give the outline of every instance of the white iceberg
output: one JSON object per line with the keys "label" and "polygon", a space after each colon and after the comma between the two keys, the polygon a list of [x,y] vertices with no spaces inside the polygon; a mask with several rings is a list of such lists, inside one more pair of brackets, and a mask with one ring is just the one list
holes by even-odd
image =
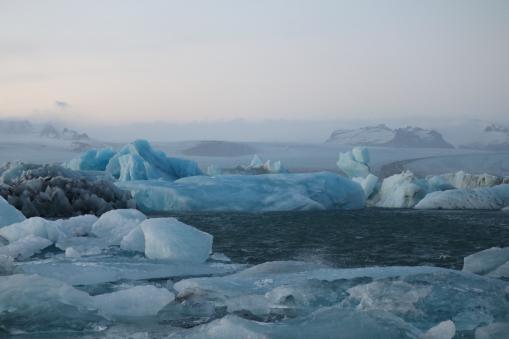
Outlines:
{"label": "white iceberg", "polygon": [[25,218],[23,214],[13,206],[8,203],[1,195],[0,197],[0,227],[23,221]]}
{"label": "white iceberg", "polygon": [[29,235],[21,239],[10,242],[8,245],[2,246],[0,244],[0,255],[5,255],[17,259],[26,259],[41,251],[43,249],[48,247],[52,245],[52,242],[45,238],[40,237],[31,235]]}
{"label": "white iceberg", "polygon": [[352,178],[352,180],[360,184],[365,193],[365,197],[368,198],[372,195],[377,192],[378,188],[378,184],[379,178],[376,176],[370,173],[365,178],[361,177],[356,177]]}
{"label": "white iceberg", "polygon": [[92,233],[100,238],[107,239],[108,243],[112,245],[120,245],[122,239],[134,229],[143,221],[146,219],[146,215],[135,209],[121,209],[117,210],[113,210],[105,213],[93,224]]}
{"label": "white iceberg", "polygon": [[509,204],[509,185],[507,184],[486,188],[462,189],[456,189],[444,191],[437,191],[428,194],[414,207],[418,209],[493,209],[497,210],[501,209]]}
{"label": "white iceberg", "polygon": [[371,200],[375,207],[390,208],[413,208],[419,201],[425,197],[429,190],[429,186],[426,180],[417,178],[411,171],[405,171],[400,174],[397,174],[384,179],[377,195]]}
{"label": "white iceberg", "polygon": [[143,231],[140,227],[135,227],[137,228],[132,229],[128,234],[123,237],[120,243],[120,248],[127,251],[145,252],[145,239]]}
{"label": "white iceberg", "polygon": [[312,210],[335,209],[356,209],[365,207],[365,195],[361,186],[349,179],[329,172],[291,174],[239,175],[228,175],[212,177],[200,176],[184,178],[174,182],[152,181],[118,182],[118,186],[131,192],[140,210],[149,213],[154,213],[166,211],[247,211],[251,212],[270,211]]}
{"label": "white iceberg", "polygon": [[147,258],[156,259],[167,259],[173,261],[196,263],[202,263],[206,261],[212,252],[212,248],[213,236],[181,222],[174,218],[152,218],[141,223],[140,226],[143,232],[145,240],[145,254]]}

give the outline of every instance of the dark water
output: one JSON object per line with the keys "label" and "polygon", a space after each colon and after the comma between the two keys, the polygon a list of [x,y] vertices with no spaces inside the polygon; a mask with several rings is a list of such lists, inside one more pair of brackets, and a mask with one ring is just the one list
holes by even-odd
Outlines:
{"label": "dark water", "polygon": [[223,253],[230,257],[234,262],[254,264],[276,260],[296,260],[317,261],[338,267],[349,267],[399,265],[429,265],[461,269],[464,257],[475,252],[494,246],[509,246],[509,213],[488,211],[434,211],[366,209],[355,211],[326,211],[267,213],[261,214],[237,213],[214,213],[184,214],[176,215],[180,220],[214,235],[214,251]]}

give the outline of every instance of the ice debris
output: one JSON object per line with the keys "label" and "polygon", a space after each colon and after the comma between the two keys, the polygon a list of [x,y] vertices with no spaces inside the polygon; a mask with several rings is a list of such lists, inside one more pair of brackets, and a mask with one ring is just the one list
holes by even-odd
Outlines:
{"label": "ice debris", "polygon": [[219,168],[211,164],[207,169],[207,174],[211,176],[224,175],[230,175],[234,174],[243,175],[254,175],[276,173],[286,173],[288,172],[282,164],[281,161],[277,161],[271,162],[271,160],[267,160],[264,162],[256,153],[248,165],[239,165],[234,168]]}

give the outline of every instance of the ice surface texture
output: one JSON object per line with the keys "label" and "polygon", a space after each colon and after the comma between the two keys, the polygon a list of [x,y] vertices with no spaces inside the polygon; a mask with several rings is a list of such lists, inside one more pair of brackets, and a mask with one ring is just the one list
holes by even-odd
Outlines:
{"label": "ice surface texture", "polygon": [[484,275],[497,278],[509,278],[509,247],[502,248],[494,247],[473,254],[464,258],[464,264],[463,271]]}
{"label": "ice surface texture", "polygon": [[25,220],[25,216],[18,210],[7,202],[1,195],[0,198],[0,227],[8,225],[19,222]]}
{"label": "ice surface texture", "polygon": [[501,209],[509,204],[509,185],[507,184],[490,187],[467,189],[455,189],[444,191],[440,191],[429,193],[414,207],[418,209]]}
{"label": "ice surface texture", "polygon": [[281,211],[323,209],[350,209],[363,208],[365,204],[364,191],[360,185],[348,179],[329,172],[318,172],[320,173],[299,174],[232,175],[227,175],[214,177],[198,176],[184,178],[174,182],[152,181],[144,181],[122,182],[116,184],[121,188],[130,191],[136,201],[138,208],[145,212],[180,211],[246,211],[250,212],[269,211]]}
{"label": "ice surface texture", "polygon": [[111,177],[103,173],[75,171],[56,165],[34,165],[19,163],[15,164],[7,164],[0,170],[2,183],[0,187],[0,194],[27,217],[34,216],[53,217],[67,217],[84,214],[94,214],[99,215],[112,209],[134,207],[134,202],[128,192],[120,190],[115,186]]}

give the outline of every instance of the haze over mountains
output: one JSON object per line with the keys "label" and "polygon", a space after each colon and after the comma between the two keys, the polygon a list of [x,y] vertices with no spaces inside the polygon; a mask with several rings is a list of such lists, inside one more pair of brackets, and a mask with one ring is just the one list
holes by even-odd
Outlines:
{"label": "haze over mountains", "polygon": [[[392,128],[386,124],[370,125],[359,127],[333,128],[340,125],[353,126],[330,121],[266,121],[252,122],[241,120],[225,122],[200,122],[184,124],[158,123],[148,123],[138,125],[98,126],[85,126],[86,133],[79,129],[65,127],[64,123],[35,123],[28,120],[15,120],[5,119],[0,121],[0,133],[6,138],[25,135],[37,139],[61,141],[74,145],[70,147],[81,151],[95,144],[100,140],[107,142],[124,142],[140,138],[161,142],[188,141],[208,141],[190,152],[200,154],[207,153],[208,143],[225,141],[236,142],[277,142],[322,143],[352,146],[370,146],[404,148],[458,148],[478,150],[501,151],[509,151],[509,128],[502,124],[482,121],[464,122],[458,125],[433,127],[428,124],[424,126],[417,125]],[[231,150],[225,145],[214,145],[214,148],[221,147],[223,153],[238,153],[239,149]],[[246,147],[236,143],[237,148]],[[245,149],[240,153],[246,153]]]}

